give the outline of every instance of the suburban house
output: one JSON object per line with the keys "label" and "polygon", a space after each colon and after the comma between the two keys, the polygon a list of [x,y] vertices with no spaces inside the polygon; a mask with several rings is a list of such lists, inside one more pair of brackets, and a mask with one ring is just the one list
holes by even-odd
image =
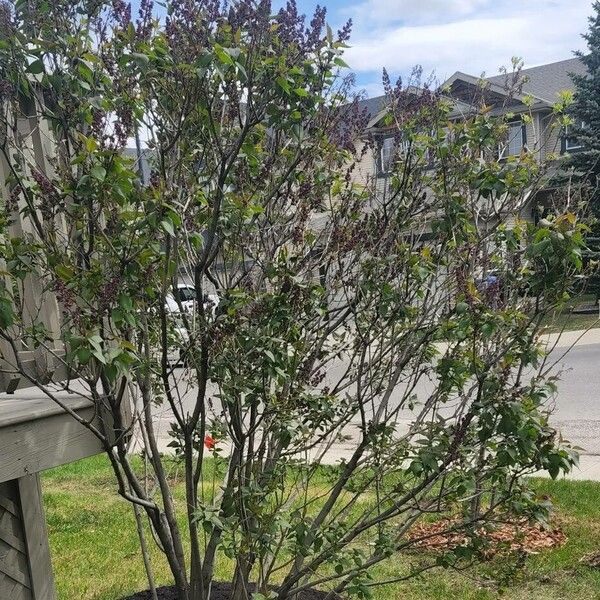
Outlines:
{"label": "suburban house", "polygon": [[[453,104],[450,120],[461,120],[474,109],[473,99],[485,93],[485,102],[491,109],[491,114],[512,114],[505,146],[498,149],[498,159],[519,154],[523,151],[534,153],[540,161],[559,159],[561,155],[578,150],[577,141],[569,136],[569,132],[559,127],[553,114],[553,106],[557,101],[561,92],[574,89],[570,74],[585,74],[585,67],[578,57],[522,70],[518,82],[517,93],[510,93],[512,73],[502,74],[482,79],[459,71],[455,73],[440,86],[440,90]],[[361,101],[361,107],[367,112],[369,121],[362,141],[371,140],[373,150],[367,153],[355,173],[357,182],[375,181],[378,190],[385,190],[394,149],[395,140],[389,128],[382,123],[386,114],[386,95]],[[527,219],[535,218],[534,212],[543,194],[552,192],[550,188],[538,192],[537,202],[530,201],[522,207],[520,217]],[[525,113],[531,115],[531,122],[525,123],[522,117]]]}
{"label": "suburban house", "polygon": [[[499,115],[510,113],[513,117],[510,122],[506,144],[497,151],[500,160],[511,155],[518,155],[523,151],[534,153],[540,161],[559,159],[561,155],[577,151],[577,142],[559,127],[553,114],[553,106],[559,98],[560,93],[574,88],[570,73],[580,74],[586,72],[583,64],[577,57],[520,71],[518,92],[510,92],[512,73],[498,75],[484,79],[457,71],[440,86],[440,90],[453,104],[450,120],[462,120],[476,108],[473,101],[484,93],[486,105],[491,106],[491,113]],[[355,140],[355,144],[369,144],[369,149],[353,172],[354,181],[365,184],[375,184],[378,192],[384,193],[389,180],[391,161],[394,155],[396,141],[391,127],[385,125],[383,121],[386,114],[386,95],[360,101],[359,108],[367,113],[368,123],[361,140]],[[503,219],[508,223],[517,217],[526,220],[535,220],[538,206],[545,204],[556,189],[549,185],[524,199],[518,211],[504,214]],[[150,179],[152,151],[127,148],[125,153],[134,159],[143,181],[147,183]],[[321,230],[328,218],[326,212],[313,217],[312,223],[316,230]],[[180,272],[180,282],[189,286],[193,284],[188,272]],[[431,232],[426,229],[421,233],[423,241],[431,236]],[[210,295],[216,292],[208,281],[205,288]],[[522,118],[525,113],[532,117],[526,124]]]}
{"label": "suburban house", "polygon": [[[545,160],[578,150],[577,141],[555,125],[552,108],[562,91],[574,89],[570,74],[585,74],[585,66],[577,57],[557,62],[521,70],[519,80],[519,93],[510,95],[508,91],[511,73],[482,78],[458,71],[440,85],[440,90],[455,105],[449,118],[456,120],[463,118],[474,108],[473,99],[482,93],[481,83],[485,83],[486,103],[492,107],[492,114],[513,114],[515,119],[511,121],[506,145],[499,152],[499,158],[518,154],[523,150],[535,153],[539,160]],[[390,161],[394,150],[394,137],[382,123],[386,111],[386,95],[361,100],[358,108],[366,110],[368,121],[363,138],[375,140],[373,152],[368,153],[354,173],[356,180],[360,182],[376,179],[381,186],[389,174]],[[125,149],[124,153],[134,159],[144,180],[149,182],[152,151],[146,149],[138,151],[133,147]],[[531,123],[524,124],[521,117],[526,113],[532,116]]]}

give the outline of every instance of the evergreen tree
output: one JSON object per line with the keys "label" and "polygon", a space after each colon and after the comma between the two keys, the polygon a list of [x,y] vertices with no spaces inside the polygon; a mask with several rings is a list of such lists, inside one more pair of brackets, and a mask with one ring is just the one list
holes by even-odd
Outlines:
{"label": "evergreen tree", "polygon": [[580,150],[571,155],[570,164],[574,169],[576,176],[592,186],[593,193],[592,202],[592,208],[596,217],[600,216],[600,195],[597,188],[600,183],[600,1],[596,0],[593,4],[594,13],[589,19],[589,28],[587,33],[583,34],[588,46],[588,53],[578,52],[577,55],[586,67],[587,74],[571,74],[572,79],[575,85],[574,101],[572,107],[573,124],[570,129],[569,135],[576,139],[581,146]]}
{"label": "evergreen tree", "polygon": [[[569,139],[574,139],[580,147],[572,153],[567,164],[573,181],[584,186],[586,194],[589,200],[590,214],[592,218],[592,235],[587,238],[589,250],[586,254],[588,264],[600,258],[600,1],[596,0],[593,4],[593,13],[589,18],[589,27],[587,33],[583,34],[588,46],[587,52],[577,52],[576,54],[586,67],[587,74],[570,74],[576,89],[571,109],[572,123],[569,128]],[[593,268],[586,285],[586,291],[595,293],[596,297],[600,297],[600,279],[597,268]]]}

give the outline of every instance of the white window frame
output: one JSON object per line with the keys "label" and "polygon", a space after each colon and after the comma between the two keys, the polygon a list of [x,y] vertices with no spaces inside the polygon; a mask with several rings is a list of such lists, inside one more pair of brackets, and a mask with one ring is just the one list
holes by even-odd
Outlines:
{"label": "white window frame", "polygon": [[[525,141],[524,126],[522,120],[515,120],[507,122],[509,130],[509,137],[505,144],[499,144],[499,158],[504,159],[510,156],[519,156],[525,146]],[[510,144],[513,139],[511,136],[511,132],[515,126],[518,125],[519,129],[520,141],[519,152],[509,152]]]}
{"label": "white window frame", "polygon": [[391,173],[393,162],[399,148],[400,153],[405,153],[408,151],[409,143],[407,140],[399,140],[394,136],[383,137],[381,142],[379,159],[380,161],[380,172],[384,174]]}
{"label": "white window frame", "polygon": [[[571,126],[567,125],[564,132],[565,138],[565,144],[564,146],[565,152],[569,152],[569,151],[581,149],[583,147],[580,142],[576,142],[575,145],[569,145],[569,130]],[[585,126],[585,121],[580,121],[579,125],[582,130]]]}
{"label": "white window frame", "polygon": [[382,138],[380,150],[380,171],[383,173],[389,173],[391,169],[396,147],[395,139],[393,136]]}

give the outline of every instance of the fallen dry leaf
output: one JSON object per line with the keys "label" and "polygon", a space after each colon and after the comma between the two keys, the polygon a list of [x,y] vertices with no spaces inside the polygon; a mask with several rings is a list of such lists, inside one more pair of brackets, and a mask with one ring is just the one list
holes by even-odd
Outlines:
{"label": "fallen dry leaf", "polygon": [[[562,546],[567,540],[566,535],[558,528],[547,530],[536,524],[530,524],[526,522],[501,523],[488,530],[480,529],[476,532],[489,543],[485,555],[491,556],[502,550],[522,551],[528,554],[534,554],[546,549]],[[447,550],[468,544],[469,538],[462,531],[450,531],[458,522],[454,520],[446,519],[432,523],[423,523],[416,526],[409,535],[409,539],[415,541],[415,547],[436,550]]]}
{"label": "fallen dry leaf", "polygon": [[600,553],[599,551],[584,555],[580,560],[581,563],[585,565],[593,568],[600,569]]}

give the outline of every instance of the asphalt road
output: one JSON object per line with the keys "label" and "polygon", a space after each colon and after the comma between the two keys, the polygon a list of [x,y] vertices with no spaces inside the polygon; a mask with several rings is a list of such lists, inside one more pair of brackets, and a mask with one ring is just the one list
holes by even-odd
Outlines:
{"label": "asphalt road", "polygon": [[[551,421],[561,432],[564,439],[581,448],[584,454],[600,455],[600,343],[574,346],[564,357],[565,348],[557,348],[550,355],[549,360],[557,365],[552,370],[560,376],[557,396],[551,400],[552,415]],[[169,422],[172,418],[165,406],[155,409],[156,422],[163,444],[168,441],[167,431]],[[194,403],[195,390],[189,387],[180,399],[185,410],[191,411]],[[426,398],[432,385],[426,381],[415,390],[420,399]],[[328,374],[328,379],[332,381],[343,373],[344,365],[338,364]],[[400,415],[402,421],[407,425],[413,413],[404,409]],[[401,395],[401,390],[391,398],[391,403],[398,402]],[[182,370],[177,368],[177,374],[181,376]]]}
{"label": "asphalt road", "polygon": [[[547,357],[547,367],[552,366],[551,373],[558,376],[556,397],[549,400],[548,406],[552,411],[551,422],[561,433],[564,439],[581,448],[582,453],[600,455],[600,343],[573,346],[567,353],[567,347],[557,347]],[[425,380],[413,390],[419,400],[426,400],[433,388],[433,384]],[[408,409],[400,412],[400,420],[408,424],[413,414]],[[396,406],[403,392],[399,389],[397,393],[393,393],[390,403]],[[331,375],[339,377],[343,370],[338,366]],[[442,414],[451,412],[450,405],[447,410],[440,410]]]}
{"label": "asphalt road", "polygon": [[600,455],[600,344],[579,345],[571,349],[564,358],[559,358],[565,349],[557,349],[549,356],[559,361],[556,369],[560,376],[558,384],[558,394],[554,401],[554,411],[552,417],[552,422],[562,433],[564,438],[584,449],[585,453]]}

